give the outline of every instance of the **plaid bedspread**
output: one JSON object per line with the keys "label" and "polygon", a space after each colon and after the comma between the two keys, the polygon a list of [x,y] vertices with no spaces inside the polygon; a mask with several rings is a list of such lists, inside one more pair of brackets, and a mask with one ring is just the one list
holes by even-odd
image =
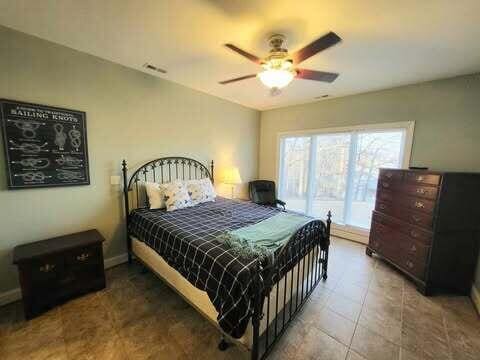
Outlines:
{"label": "plaid bedspread", "polygon": [[136,209],[131,214],[129,232],[154,249],[167,263],[178,271],[194,286],[206,292],[219,314],[217,320],[224,331],[235,338],[239,338],[244,334],[253,310],[252,297],[255,262],[238,257],[233,250],[216,240],[217,236],[228,230],[233,230],[257,223],[277,214],[280,210],[275,208],[257,205],[249,202],[235,201],[217,197],[215,202],[205,203],[192,207],[169,212],[162,210]]}

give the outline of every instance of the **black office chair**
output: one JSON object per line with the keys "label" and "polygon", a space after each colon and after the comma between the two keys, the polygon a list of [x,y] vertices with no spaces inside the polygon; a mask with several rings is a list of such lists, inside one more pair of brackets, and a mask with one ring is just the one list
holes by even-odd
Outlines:
{"label": "black office chair", "polygon": [[266,180],[257,180],[249,182],[249,192],[251,201],[257,204],[266,205],[275,207],[282,206],[285,211],[286,203],[276,198],[275,186],[275,182]]}

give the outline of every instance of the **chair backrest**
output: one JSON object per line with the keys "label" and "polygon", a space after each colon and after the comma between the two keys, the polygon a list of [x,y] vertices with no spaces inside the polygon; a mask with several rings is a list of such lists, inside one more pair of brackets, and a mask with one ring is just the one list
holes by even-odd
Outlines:
{"label": "chair backrest", "polygon": [[263,180],[257,180],[249,182],[249,188],[250,200],[255,203],[265,205],[275,205],[276,196],[275,191],[275,184],[273,181]]}

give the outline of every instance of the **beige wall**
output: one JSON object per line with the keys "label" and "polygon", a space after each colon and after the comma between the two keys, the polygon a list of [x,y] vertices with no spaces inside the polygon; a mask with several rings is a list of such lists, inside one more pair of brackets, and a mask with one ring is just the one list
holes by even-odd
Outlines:
{"label": "beige wall", "polygon": [[16,270],[11,264],[11,252],[15,245],[90,228],[97,228],[108,239],[104,246],[106,258],[125,252],[121,187],[110,185],[110,176],[120,174],[120,160],[126,157],[131,168],[153,158],[171,155],[182,155],[192,157],[205,163],[212,159],[216,161],[217,169],[233,164],[237,165],[245,182],[257,176],[257,162],[259,123],[259,112],[76,51],[0,27],[0,97],[81,110],[87,112],[88,141],[91,177],[91,186],[7,191],[6,187],[5,164],[2,150],[0,157],[0,293],[18,286]]}
{"label": "beige wall", "polygon": [[[427,83],[263,112],[260,125],[258,112],[79,52],[0,27],[0,97],[87,111],[91,186],[7,191],[3,151],[0,151],[0,293],[18,286],[17,273],[11,262],[11,250],[15,245],[65,233],[97,227],[106,238],[105,255],[111,257],[124,252],[124,237],[121,187],[109,185],[110,175],[119,175],[119,162],[126,157],[132,168],[146,160],[169,155],[186,155],[205,162],[214,158],[218,170],[232,164],[238,165],[245,182],[257,176],[257,168],[261,178],[275,178],[277,132],[372,123],[416,120],[416,126],[411,165],[424,165],[439,169],[480,171],[480,148],[476,140],[480,137],[480,75],[469,76]],[[477,277],[480,289],[480,268]],[[257,164],[258,145],[260,160]]]}
{"label": "beige wall", "polygon": [[[480,172],[480,75],[477,74],[381,91],[328,100],[302,105],[261,112],[259,167],[260,178],[276,179],[277,133],[288,131],[378,123],[409,121],[416,121],[411,161],[411,165],[427,166],[433,169]],[[480,288],[480,265],[477,269],[477,288]]]}

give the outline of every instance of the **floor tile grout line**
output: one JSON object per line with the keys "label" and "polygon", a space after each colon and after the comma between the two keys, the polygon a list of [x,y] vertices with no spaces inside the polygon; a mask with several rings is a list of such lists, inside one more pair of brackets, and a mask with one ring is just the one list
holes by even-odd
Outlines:
{"label": "floor tile grout line", "polygon": [[[357,318],[352,336],[351,340],[350,338],[350,343],[348,347],[347,352],[345,359],[346,360],[348,356],[349,351],[350,352],[354,337],[358,326],[359,320],[365,304],[366,298],[370,289],[370,285],[373,279],[373,276],[372,276],[369,281],[369,283],[367,287],[367,291],[364,297],[362,302],[359,316]],[[375,262],[374,269],[376,269],[377,261],[375,258]]]}
{"label": "floor tile grout line", "polygon": [[450,338],[447,325],[446,323],[447,321],[445,315],[445,311],[443,307],[443,306],[441,307],[442,311],[442,321],[445,333],[447,339],[447,343],[449,352],[449,358],[452,359],[453,359],[453,355],[452,350]]}
{"label": "floor tile grout line", "polygon": [[402,356],[403,342],[402,340],[403,336],[403,328],[404,316],[405,296],[405,281],[403,278],[402,285],[402,293],[401,310],[400,329],[400,343],[399,356],[400,360],[401,360]]}

